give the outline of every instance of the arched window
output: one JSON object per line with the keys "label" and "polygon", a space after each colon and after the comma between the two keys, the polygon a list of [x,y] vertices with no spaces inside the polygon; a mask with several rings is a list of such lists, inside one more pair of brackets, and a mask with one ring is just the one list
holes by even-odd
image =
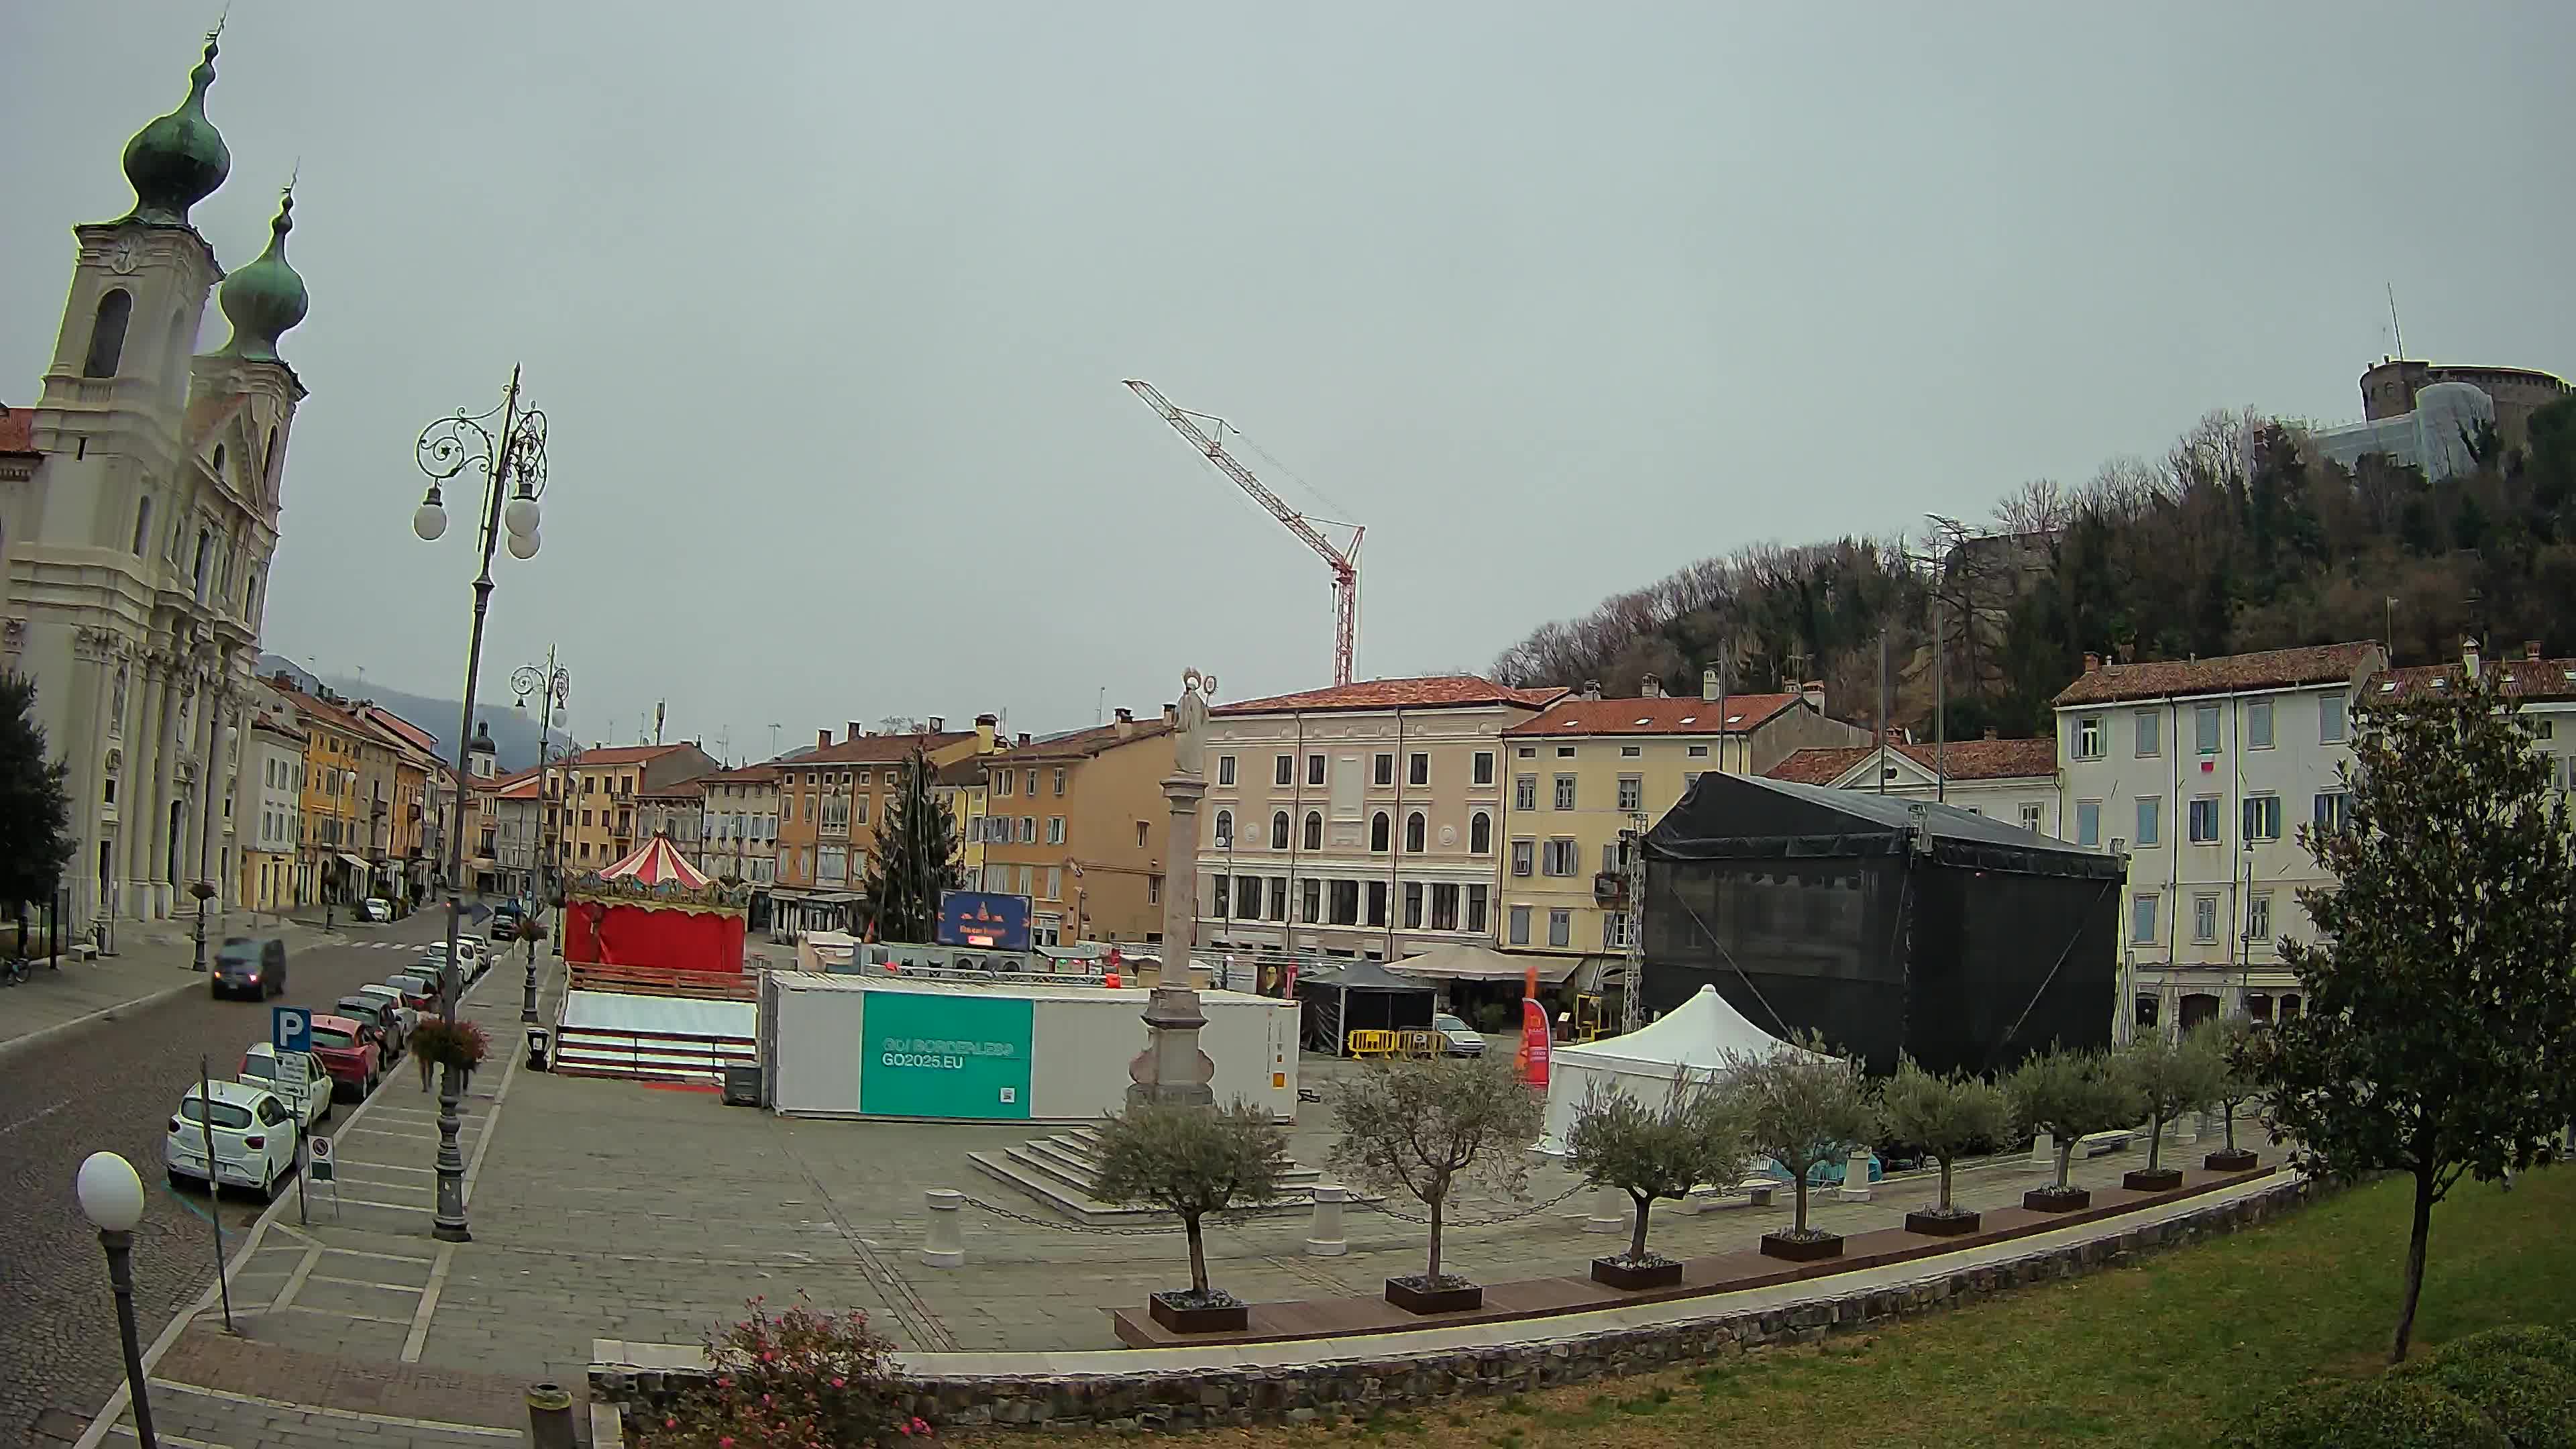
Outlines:
{"label": "arched window", "polygon": [[1405,848],[1408,853],[1420,853],[1425,849],[1426,817],[1420,812],[1414,812],[1408,815],[1405,832]]}
{"label": "arched window", "polygon": [[219,442],[214,449],[211,461],[211,470],[220,483],[224,478],[227,456],[226,447]]}
{"label": "arched window", "polygon": [[278,466],[278,429],[273,425],[267,433],[265,446],[261,462],[262,475],[265,482],[264,493],[274,493],[273,484]]}
{"label": "arched window", "polygon": [[210,530],[201,528],[197,541],[192,578],[199,600],[203,600],[214,541]]}
{"label": "arched window", "polygon": [[83,376],[89,378],[112,378],[117,375],[132,305],[132,293],[123,289],[112,289],[102,295],[97,306],[88,350],[83,369]]}
{"label": "arched window", "polygon": [[1390,816],[1382,810],[1373,816],[1371,828],[1370,846],[1371,852],[1385,853],[1390,848]]}
{"label": "arched window", "polygon": [[149,541],[153,501],[147,494],[139,502],[132,543],[132,552],[138,557],[142,556]]}
{"label": "arched window", "polygon": [[1270,839],[1270,848],[1277,850],[1287,850],[1290,844],[1290,817],[1286,811],[1274,812],[1271,824]]}
{"label": "arched window", "polygon": [[1320,812],[1309,811],[1305,817],[1303,833],[1305,849],[1311,851],[1320,850],[1322,845],[1322,819]]}
{"label": "arched window", "polygon": [[1233,843],[1233,817],[1230,810],[1220,810],[1215,817],[1215,841],[1220,848],[1230,848]]}
{"label": "arched window", "polygon": [[1470,840],[1471,853],[1479,855],[1490,853],[1492,848],[1492,828],[1491,815],[1480,810],[1471,817]]}

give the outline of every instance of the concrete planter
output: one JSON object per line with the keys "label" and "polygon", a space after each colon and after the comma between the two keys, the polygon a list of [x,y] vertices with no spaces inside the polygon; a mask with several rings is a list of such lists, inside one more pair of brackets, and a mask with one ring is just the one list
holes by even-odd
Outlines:
{"label": "concrete planter", "polygon": [[1174,1333],[1199,1333],[1246,1332],[1249,1326],[1248,1305],[1240,1302],[1217,1305],[1194,1305],[1181,1301],[1194,1295],[1157,1292],[1150,1295],[1148,1308],[1153,1320]]}
{"label": "concrete planter", "polygon": [[1980,1230],[1982,1216],[1975,1212],[1958,1212],[1944,1214],[1928,1211],[1911,1211],[1906,1215],[1905,1226],[1907,1231],[1932,1236],[1955,1236],[1971,1234]]}
{"label": "concrete planter", "polygon": [[1384,1301],[1415,1315],[1466,1311],[1481,1308],[1483,1304],[1483,1288],[1479,1285],[1446,1278],[1437,1283],[1429,1283],[1418,1277],[1385,1279]]}
{"label": "concrete planter", "polygon": [[2184,1174],[2180,1168],[2165,1166],[2152,1169],[2135,1169],[2124,1172],[2121,1186],[2130,1191],[2156,1192],[2170,1191],[2182,1185]]}
{"label": "concrete planter", "polygon": [[2062,1190],[2051,1188],[2034,1189],[2026,1192],[2023,1201],[2024,1209],[2035,1212],[2058,1213],[2078,1211],[2088,1208],[2091,1204],[2090,1192],[2086,1189],[2070,1187]]}
{"label": "concrete planter", "polygon": [[1614,1257],[1600,1257],[1591,1260],[1590,1277],[1594,1281],[1610,1287],[1631,1291],[1679,1286],[1684,1266],[1680,1260],[1663,1260],[1640,1265],[1627,1264]]}
{"label": "concrete planter", "polygon": [[2241,1149],[2222,1149],[2208,1154],[2204,1159],[2204,1168],[2211,1171],[2228,1172],[2247,1171],[2257,1167],[2259,1160],[2253,1150]]}
{"label": "concrete planter", "polygon": [[1830,1234],[1806,1238],[1794,1237],[1782,1232],[1765,1233],[1760,1240],[1760,1252],[1764,1255],[1792,1262],[1812,1262],[1841,1256],[1843,1241],[1840,1235]]}

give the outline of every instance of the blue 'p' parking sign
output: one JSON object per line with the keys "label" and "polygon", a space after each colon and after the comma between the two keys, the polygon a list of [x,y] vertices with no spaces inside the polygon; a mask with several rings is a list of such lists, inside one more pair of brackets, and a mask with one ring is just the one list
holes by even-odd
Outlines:
{"label": "blue 'p' parking sign", "polygon": [[274,1007],[272,1011],[272,1045],[280,1054],[301,1054],[310,1051],[311,1039],[310,1013],[306,1009],[291,1007]]}

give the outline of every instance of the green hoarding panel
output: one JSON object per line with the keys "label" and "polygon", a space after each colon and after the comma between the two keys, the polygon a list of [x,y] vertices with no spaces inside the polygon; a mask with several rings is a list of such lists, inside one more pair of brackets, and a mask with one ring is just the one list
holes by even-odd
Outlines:
{"label": "green hoarding panel", "polygon": [[989,1120],[1027,1120],[1030,1115],[1032,1000],[871,990],[864,1005],[865,1051],[861,1074],[861,1110],[868,1115]]}

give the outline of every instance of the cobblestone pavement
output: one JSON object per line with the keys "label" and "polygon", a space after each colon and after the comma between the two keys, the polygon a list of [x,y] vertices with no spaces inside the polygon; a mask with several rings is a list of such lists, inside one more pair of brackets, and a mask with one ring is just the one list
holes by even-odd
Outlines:
{"label": "cobblestone pavement", "polygon": [[[165,1187],[161,1154],[168,1116],[197,1073],[201,1053],[217,1076],[231,1076],[244,1047],[267,1036],[269,1012],[260,1002],[211,1000],[187,939],[154,941],[129,926],[120,956],[99,964],[63,966],[59,977],[40,967],[27,984],[0,992],[0,1192],[13,1207],[0,1256],[0,1446],[26,1443],[41,1420],[81,1422],[122,1377],[114,1321],[99,1244],[71,1198],[77,1163],[104,1147],[133,1161],[146,1184],[148,1208],[133,1245],[138,1317],[147,1339],[214,1279],[215,1248],[209,1210],[236,1234],[261,1211],[245,1197],[210,1203],[202,1192],[176,1193]],[[329,1000],[394,971],[434,925],[425,917],[330,937],[290,924],[289,1002]],[[33,1033],[109,1008],[115,1013],[39,1037]],[[255,929],[236,917],[234,933]],[[278,929],[264,917],[256,930]]]}

